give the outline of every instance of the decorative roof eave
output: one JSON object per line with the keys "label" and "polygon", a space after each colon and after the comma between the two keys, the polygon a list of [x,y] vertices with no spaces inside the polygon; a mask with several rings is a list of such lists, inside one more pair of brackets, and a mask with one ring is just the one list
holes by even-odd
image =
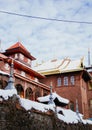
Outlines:
{"label": "decorative roof eave", "polygon": [[18,41],[19,42],[17,42],[8,48],[6,49],[8,50],[19,47],[22,48],[24,48],[22,49],[28,51],[22,44],[22,43]]}
{"label": "decorative roof eave", "polygon": [[61,72],[58,70],[52,70],[48,71],[41,71],[43,72],[39,71],[38,72],[44,75],[50,75],[55,74],[59,74]]}
{"label": "decorative roof eave", "polygon": [[82,78],[83,78],[85,82],[92,80],[92,77],[90,73],[88,72],[86,72],[88,71],[84,69],[83,72]]}
{"label": "decorative roof eave", "polygon": [[80,69],[76,69],[66,70],[61,70],[60,73],[67,73],[74,72],[83,71],[85,69],[82,68],[78,68]]}
{"label": "decorative roof eave", "polygon": [[14,73],[15,77],[17,77],[31,83],[36,85],[49,91],[50,91],[50,90],[49,86],[46,85],[39,82],[37,82],[33,80],[29,79],[31,78],[24,77],[21,75],[17,73]]}
{"label": "decorative roof eave", "polygon": [[3,54],[8,55],[17,53],[21,53],[24,54],[24,55],[32,60],[36,60],[36,58],[32,56],[29,52],[19,47],[15,48],[13,48],[5,51]]}
{"label": "decorative roof eave", "polygon": [[[45,76],[35,71],[29,67],[24,64],[23,64],[20,62],[16,60],[14,60],[14,67],[19,68],[25,71],[38,78],[45,78]],[[9,57],[8,62],[11,63],[12,59],[11,57],[10,59]]]}
{"label": "decorative roof eave", "polygon": [[46,74],[47,75],[51,74],[66,73],[76,71],[82,71],[84,69],[83,62],[83,58],[80,60],[76,60],[70,61],[72,60],[65,58],[67,59],[61,60],[55,60],[54,62],[50,61],[47,62],[37,66],[38,67],[35,67],[36,70],[42,74]]}
{"label": "decorative roof eave", "polygon": [[32,60],[35,60],[36,58],[32,56],[28,50],[21,44],[23,43],[18,42],[16,43],[15,44],[11,46],[7,49],[6,50],[4,53],[6,55],[8,55],[16,53],[16,52],[19,53],[19,52],[23,54]]}
{"label": "decorative roof eave", "polygon": [[9,58],[1,53],[0,54],[0,58],[1,60],[5,59]]}
{"label": "decorative roof eave", "polygon": [[[62,97],[55,93],[52,93],[52,97],[54,102],[57,106],[60,106],[64,107],[64,106],[68,105],[69,101],[68,99]],[[46,103],[46,104],[49,103],[50,95],[49,93],[49,95],[41,97],[38,97],[37,99],[39,102]]]}
{"label": "decorative roof eave", "polygon": [[42,72],[40,71],[38,72],[44,75],[50,75],[54,74],[67,73],[73,72],[82,71],[85,69],[81,68],[79,69],[67,70],[58,70],[60,69],[46,71],[42,71]]}

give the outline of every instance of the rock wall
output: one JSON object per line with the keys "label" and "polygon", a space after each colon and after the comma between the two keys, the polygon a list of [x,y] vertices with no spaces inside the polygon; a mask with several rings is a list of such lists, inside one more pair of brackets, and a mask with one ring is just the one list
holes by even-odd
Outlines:
{"label": "rock wall", "polygon": [[87,124],[85,125],[80,123],[78,124],[69,124],[65,123],[62,121],[60,121],[52,111],[48,111],[47,113],[43,113],[39,111],[32,109],[30,111],[26,111],[25,109],[21,107],[19,103],[19,99],[18,99],[15,94],[14,96],[8,99],[9,100],[4,100],[1,96],[0,101],[0,130],[92,130],[92,126]]}

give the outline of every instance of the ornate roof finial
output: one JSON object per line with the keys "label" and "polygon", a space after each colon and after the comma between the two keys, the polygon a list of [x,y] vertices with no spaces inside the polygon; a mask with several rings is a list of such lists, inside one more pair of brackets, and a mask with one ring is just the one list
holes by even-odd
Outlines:
{"label": "ornate roof finial", "polygon": [[79,113],[78,106],[78,100],[76,98],[76,113],[78,114]]}
{"label": "ornate roof finial", "polygon": [[21,43],[21,39],[18,35],[18,42]]}
{"label": "ornate roof finial", "polygon": [[78,117],[80,122],[82,122],[82,121],[79,114],[78,104],[78,100],[76,98],[76,113]]}
{"label": "ornate roof finial", "polygon": [[49,103],[47,104],[55,104],[53,100],[52,89],[52,83],[51,81],[50,88],[50,92]]}
{"label": "ornate roof finial", "polygon": [[14,71],[14,65],[13,60],[12,58],[10,70],[10,74],[8,82],[8,84],[5,89],[7,90],[8,89],[15,89],[14,84],[14,75],[13,77]]}

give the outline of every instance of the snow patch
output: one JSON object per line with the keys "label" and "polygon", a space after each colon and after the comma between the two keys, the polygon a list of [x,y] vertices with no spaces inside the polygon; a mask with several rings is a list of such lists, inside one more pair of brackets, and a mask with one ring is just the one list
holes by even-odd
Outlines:
{"label": "snow patch", "polygon": [[[55,112],[56,112],[58,118],[63,121],[67,123],[78,123],[80,120],[77,115],[75,111],[74,113],[73,111],[69,109],[65,109],[60,107],[55,108],[55,105],[51,104],[46,104],[48,105],[40,103],[26,99],[22,98],[21,99],[19,95],[17,95],[17,93],[16,89],[8,90],[4,90],[0,89],[0,96],[4,98],[6,100],[10,97],[11,97],[15,94],[18,96],[20,103],[23,108],[27,110],[31,110],[33,108],[39,111],[44,112],[48,112],[46,111],[51,110]],[[82,123],[87,124],[85,123],[92,124],[92,121],[88,120],[84,120],[83,117],[83,115],[81,114],[79,114],[81,119]],[[0,101],[2,101],[2,98],[0,98]]]}
{"label": "snow patch", "polygon": [[17,96],[17,90],[15,89],[10,90],[6,90],[0,89],[0,96],[1,96],[6,100],[8,100],[8,98],[13,96],[15,93]]}

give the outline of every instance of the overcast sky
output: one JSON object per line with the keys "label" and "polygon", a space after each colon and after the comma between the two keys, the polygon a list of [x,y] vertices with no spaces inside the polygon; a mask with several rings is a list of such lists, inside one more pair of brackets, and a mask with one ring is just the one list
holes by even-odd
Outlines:
{"label": "overcast sky", "polygon": [[[2,49],[4,50],[12,45],[18,41],[21,41],[22,43],[28,50],[33,56],[37,58],[38,62],[44,61],[55,58],[63,58],[68,57],[72,59],[78,59],[84,56],[85,58],[86,64],[87,62],[88,52],[88,48],[90,48],[91,56],[92,58],[92,24],[76,23],[57,21],[51,21],[47,20],[35,19],[24,17],[20,17],[18,16],[1,13],[0,14],[0,37]],[[54,19],[68,20],[73,21],[92,22],[92,0],[0,0],[0,11],[5,11],[15,13],[32,16],[43,17]]]}

